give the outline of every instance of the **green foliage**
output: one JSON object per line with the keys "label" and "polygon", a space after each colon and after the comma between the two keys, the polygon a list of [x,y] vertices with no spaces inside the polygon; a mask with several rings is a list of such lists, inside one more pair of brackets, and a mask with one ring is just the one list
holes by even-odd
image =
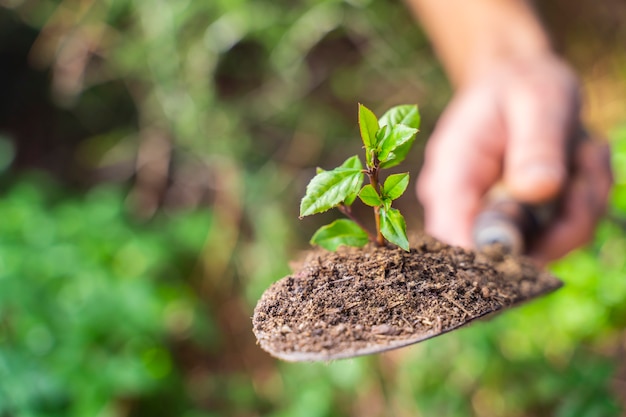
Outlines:
{"label": "green foliage", "polygon": [[22,181],[3,193],[0,207],[0,254],[0,394],[0,415],[25,416],[88,416],[114,409],[114,398],[141,396],[177,381],[180,377],[166,342],[168,338],[207,338],[206,343],[214,343],[214,325],[185,280],[191,266],[180,263],[179,259],[199,251],[211,226],[211,214],[188,213],[162,222],[158,228],[134,223],[125,214],[121,190],[100,186],[81,199],[63,197],[54,184],[48,184],[45,193],[31,181]]}
{"label": "green foliage", "polygon": [[[379,182],[380,169],[397,165],[404,160],[413,142],[419,126],[420,118],[417,105],[402,105],[391,108],[382,116],[380,124],[375,114],[363,105],[359,103],[358,118],[360,131],[365,150],[367,168],[364,170],[357,156],[351,157],[335,170],[327,171],[318,168],[316,175],[308,185],[300,207],[300,217],[322,212],[337,207],[351,217],[350,207],[358,195],[364,204],[374,207],[377,229],[376,243],[382,244],[384,239],[408,251],[409,247],[405,220],[398,210],[391,208],[391,202],[401,196],[409,185],[409,173],[390,175],[382,186]],[[335,250],[342,245],[361,247],[366,244],[368,235],[358,223],[351,221],[346,223],[337,223],[321,228],[310,241],[330,250]],[[369,184],[362,185],[364,172],[369,177]]]}
{"label": "green foliage", "polygon": [[[613,174],[615,183],[611,192],[612,209],[621,216],[626,216],[626,140],[623,141],[612,142]],[[617,127],[614,132],[614,136],[626,138],[626,123],[624,125]]]}

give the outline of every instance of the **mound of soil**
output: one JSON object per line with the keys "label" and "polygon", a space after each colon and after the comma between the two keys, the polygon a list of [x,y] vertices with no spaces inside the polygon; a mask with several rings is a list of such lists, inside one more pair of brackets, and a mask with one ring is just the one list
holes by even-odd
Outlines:
{"label": "mound of soil", "polygon": [[395,247],[341,248],[338,252],[312,251],[297,272],[278,281],[265,292],[255,308],[253,319],[253,329],[261,347],[274,356],[289,361],[309,361],[338,359],[379,352],[408,345],[448,332],[473,320],[555,290],[563,284],[550,274],[539,270],[525,258],[507,255],[497,248],[478,253],[447,245],[428,237],[420,237],[409,253]]}

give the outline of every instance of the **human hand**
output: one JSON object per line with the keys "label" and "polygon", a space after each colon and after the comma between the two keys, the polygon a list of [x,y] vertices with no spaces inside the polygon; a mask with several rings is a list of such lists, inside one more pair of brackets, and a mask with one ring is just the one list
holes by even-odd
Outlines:
{"label": "human hand", "polygon": [[611,182],[607,148],[589,141],[578,147],[573,157],[571,170],[568,158],[569,141],[574,139],[573,133],[580,123],[578,85],[573,73],[563,62],[549,52],[529,57],[496,61],[466,82],[444,113],[427,145],[425,163],[418,181],[418,196],[424,206],[426,232],[446,242],[466,247],[472,247],[472,228],[474,220],[481,207],[485,193],[498,181],[502,181],[512,197],[521,202],[541,203],[561,197],[561,212],[529,252],[540,264],[558,258],[589,240],[604,209]]}

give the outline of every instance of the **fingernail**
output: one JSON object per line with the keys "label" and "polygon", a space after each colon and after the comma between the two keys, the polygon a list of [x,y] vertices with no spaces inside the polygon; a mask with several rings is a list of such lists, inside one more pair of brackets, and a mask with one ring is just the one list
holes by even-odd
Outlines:
{"label": "fingernail", "polygon": [[551,183],[560,182],[563,178],[563,171],[560,166],[552,164],[544,164],[537,163],[533,164],[530,164],[524,167],[521,171],[522,178],[525,182],[532,183]]}
{"label": "fingernail", "polygon": [[559,165],[551,164],[534,163],[522,167],[517,173],[516,178],[513,179],[517,193],[520,194],[523,199],[533,201],[539,201],[552,198],[560,189],[564,180],[565,174],[564,170]]}

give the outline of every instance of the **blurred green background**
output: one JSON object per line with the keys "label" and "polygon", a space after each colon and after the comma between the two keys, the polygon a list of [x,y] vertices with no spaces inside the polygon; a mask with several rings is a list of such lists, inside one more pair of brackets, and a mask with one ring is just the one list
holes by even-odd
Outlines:
{"label": "blurred green background", "polygon": [[[352,416],[619,416],[626,400],[626,85],[626,5],[619,0],[541,2],[540,11],[558,46],[580,73],[586,99],[585,116],[588,124],[611,139],[616,180],[609,213],[592,244],[551,266],[567,285],[555,294],[487,321],[398,352],[327,364],[285,364],[272,359],[255,345],[250,319],[257,298],[273,282],[289,272],[289,262],[306,249],[309,236],[326,218],[297,220],[298,202],[317,165],[329,168],[358,151],[357,101],[379,112],[395,104],[418,102],[424,126],[408,166],[414,179],[419,169],[423,143],[452,93],[426,39],[401,3],[385,0],[53,0],[0,0],[0,417],[243,416],[309,417]],[[412,230],[420,227],[420,210],[412,193],[401,202]]]}

